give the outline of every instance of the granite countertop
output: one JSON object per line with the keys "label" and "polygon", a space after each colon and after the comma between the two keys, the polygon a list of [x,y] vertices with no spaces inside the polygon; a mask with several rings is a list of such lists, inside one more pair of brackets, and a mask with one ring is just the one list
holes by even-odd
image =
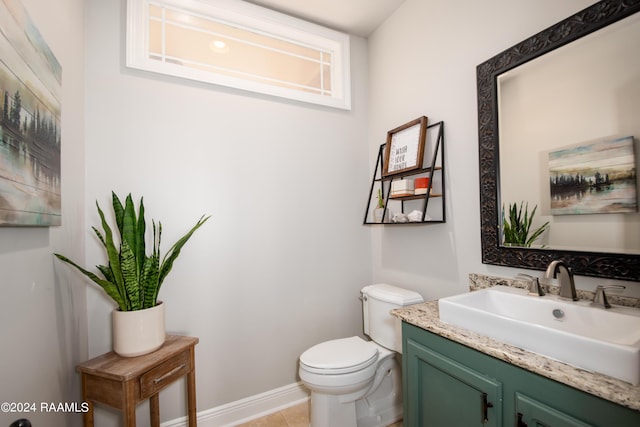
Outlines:
{"label": "granite countertop", "polygon": [[406,322],[511,364],[615,403],[635,410],[640,411],[640,386],[635,386],[620,380],[605,375],[584,370],[490,338],[440,321],[437,301],[431,301],[393,310],[393,315]]}

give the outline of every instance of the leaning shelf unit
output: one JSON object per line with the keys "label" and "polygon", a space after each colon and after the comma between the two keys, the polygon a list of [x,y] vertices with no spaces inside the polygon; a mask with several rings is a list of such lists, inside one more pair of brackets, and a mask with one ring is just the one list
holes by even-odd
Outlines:
{"label": "leaning shelf unit", "polygon": [[[363,225],[410,225],[432,223],[445,223],[446,219],[445,200],[446,202],[444,159],[444,122],[442,121],[427,126],[427,131],[422,168],[383,177],[385,144],[380,145],[364,217]],[[420,177],[428,177],[429,181],[426,194],[397,197],[391,197],[391,187],[393,181]],[[418,220],[403,222],[394,222],[393,218],[395,214],[406,214],[417,211],[421,213]],[[377,205],[377,195],[380,188],[384,203],[381,220],[374,219],[374,211]]]}

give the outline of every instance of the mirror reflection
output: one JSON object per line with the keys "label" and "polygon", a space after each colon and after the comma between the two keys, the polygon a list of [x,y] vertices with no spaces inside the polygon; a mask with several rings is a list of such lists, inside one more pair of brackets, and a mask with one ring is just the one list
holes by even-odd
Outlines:
{"label": "mirror reflection", "polygon": [[[640,55],[636,54],[640,41],[640,14],[635,14],[497,76],[497,92],[499,156],[498,210],[525,203],[531,211],[536,208],[531,233],[548,222],[548,226],[532,246],[549,249],[634,254],[640,254],[640,214],[637,209],[638,185],[636,174],[640,156]],[[504,244],[503,235],[499,243]]]}
{"label": "mirror reflection", "polygon": [[[612,42],[596,40],[599,34],[606,35],[638,27],[640,3],[629,3],[616,0],[602,0],[547,28],[477,65],[477,82],[482,262],[488,264],[543,270],[554,260],[563,260],[577,275],[640,281],[640,254],[635,243],[630,243],[637,234],[637,213],[586,213],[563,215],[552,212],[550,189],[551,171],[550,156],[567,148],[574,153],[572,163],[578,164],[575,147],[586,144],[589,150],[598,152],[596,143],[611,138],[632,136],[636,160],[631,162],[638,170],[638,132],[633,126],[638,116],[638,68],[636,58],[637,35],[629,42],[632,48],[615,68],[615,72],[629,72],[630,79],[627,86],[618,81],[613,91],[604,92],[600,89],[612,83],[611,70],[595,73],[610,58],[604,57],[594,63],[584,63],[598,51],[617,50],[617,46],[627,42],[618,40],[611,46],[599,50],[598,45]],[[534,231],[549,218],[549,230],[544,231],[532,247],[503,245],[502,204],[519,203],[539,209],[531,227]],[[594,45],[588,47],[589,55],[576,56],[571,62],[580,65],[563,77],[559,77],[559,70],[545,71],[551,78],[527,97],[519,96],[526,89],[516,80],[527,80],[518,75],[520,66],[542,67],[545,62],[554,63],[565,48],[586,44],[595,39]],[[508,102],[528,105],[514,127],[527,129],[533,137],[518,145],[517,141],[528,137],[515,131],[498,112],[506,113]],[[606,226],[609,233],[619,235],[614,245],[601,240],[582,243],[577,240]],[[579,174],[569,175],[582,184],[592,184],[597,180],[594,173],[581,168]],[[573,240],[553,241],[565,225],[575,227],[570,233]],[[509,91],[508,85],[515,86],[517,90],[498,101],[498,95]],[[501,163],[506,167],[509,162],[515,165],[515,172],[501,169]],[[574,85],[594,73],[587,82],[575,89]],[[609,173],[609,181],[619,180],[620,176]],[[567,98],[577,98],[577,102],[567,104]],[[586,187],[579,195],[591,195]],[[549,100],[545,103],[535,101],[534,97]],[[498,90],[498,77],[505,82]],[[533,195],[526,194],[529,188],[535,189]],[[601,160],[606,156],[599,152],[597,159]],[[507,155],[512,146],[516,154]],[[592,211],[596,204],[587,204]],[[588,95],[596,100],[587,102]],[[503,145],[501,139],[510,140]],[[517,104],[508,108],[520,108]],[[553,139],[559,145],[551,145]],[[584,109],[589,103],[591,110]],[[638,190],[636,182],[636,205]]]}

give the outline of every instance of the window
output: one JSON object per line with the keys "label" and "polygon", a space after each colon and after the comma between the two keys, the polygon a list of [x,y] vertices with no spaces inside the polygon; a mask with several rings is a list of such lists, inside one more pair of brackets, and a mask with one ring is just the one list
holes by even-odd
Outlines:
{"label": "window", "polygon": [[350,110],[350,84],[349,35],[238,0],[128,0],[127,59],[128,67],[313,103]]}

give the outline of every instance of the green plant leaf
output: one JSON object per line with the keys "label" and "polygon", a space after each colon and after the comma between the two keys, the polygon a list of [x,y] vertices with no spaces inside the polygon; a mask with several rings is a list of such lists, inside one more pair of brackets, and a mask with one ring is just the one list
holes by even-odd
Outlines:
{"label": "green plant leaf", "polygon": [[159,270],[159,257],[155,254],[149,257],[146,257],[143,270],[141,281],[144,285],[143,304],[143,308],[150,308],[156,305],[159,288],[158,284]]}
{"label": "green plant leaf", "polygon": [[96,204],[104,232],[105,246],[109,262],[109,266],[113,274],[114,282],[118,289],[118,293],[121,295],[126,295],[120,264],[120,259],[118,251],[114,244],[112,231],[107,222],[106,221],[104,214],[97,202]]}
{"label": "green plant leaf", "polygon": [[137,310],[141,309],[140,294],[140,285],[138,279],[137,265],[134,253],[126,240],[124,240],[121,246],[120,262],[121,262],[122,273],[128,302],[129,310]]}
{"label": "green plant leaf", "polygon": [[96,227],[92,227],[93,230],[99,239],[106,248],[106,243],[104,238],[102,234]]}
{"label": "green plant leaf", "polygon": [[[122,226],[121,233],[122,243],[126,242],[130,249],[137,252],[137,234],[136,229],[137,223],[135,207],[130,193],[126,198],[124,211],[122,221]],[[135,253],[133,256],[135,261]]]}
{"label": "green plant leaf", "polygon": [[122,235],[123,225],[124,212],[124,208],[120,200],[116,194],[112,190],[112,204],[117,227],[119,231],[120,235]]}
{"label": "green plant leaf", "polygon": [[519,208],[516,203],[508,205],[508,219],[505,214],[505,206],[502,207],[502,227],[504,243],[517,245],[525,247],[530,247],[550,225],[548,221],[531,234],[531,228],[533,224],[534,217],[537,210],[537,204],[533,209],[529,215],[528,203],[521,202]]}
{"label": "green plant leaf", "polygon": [[86,270],[68,258],[60,254],[55,253],[54,255],[59,259],[64,262],[74,267],[98,285],[104,290],[106,294],[114,300],[118,305],[121,310],[126,311],[127,307],[125,302],[122,298],[118,290],[117,286],[113,283],[107,280],[103,280],[93,273]]}
{"label": "green plant leaf", "polygon": [[158,292],[162,284],[164,279],[171,270],[175,260],[179,255],[184,244],[188,241],[195,231],[205,223],[211,216],[206,217],[203,215],[190,231],[186,234],[173,245],[164,257],[161,264],[158,286]]}
{"label": "green plant leaf", "polygon": [[136,245],[134,250],[136,258],[138,265],[139,272],[143,272],[146,255],[145,233],[146,233],[145,211],[143,202],[143,198],[141,197],[139,205],[139,211],[136,228]]}
{"label": "green plant leaf", "polygon": [[[549,228],[549,222],[547,221],[535,231],[533,232],[529,238],[525,241],[525,246],[530,247],[541,234]],[[537,209],[537,204],[532,211],[530,218],[532,224],[534,216]]]}
{"label": "green plant leaf", "polygon": [[[103,275],[106,280],[113,283],[115,282],[113,275],[113,273],[109,267],[107,266],[101,265],[96,266],[96,267]],[[124,299],[124,295],[120,295],[123,297]]]}

